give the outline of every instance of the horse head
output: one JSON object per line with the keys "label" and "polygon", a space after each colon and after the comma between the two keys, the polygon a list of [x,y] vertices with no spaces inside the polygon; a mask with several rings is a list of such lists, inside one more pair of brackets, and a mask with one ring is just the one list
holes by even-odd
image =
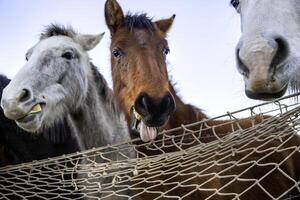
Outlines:
{"label": "horse head", "polygon": [[154,22],[144,14],[134,15],[129,14],[125,16],[119,4],[114,0],[108,0],[105,5],[105,14],[106,22],[111,34],[111,52],[112,74],[114,87],[114,91],[118,98],[122,108],[126,115],[127,119],[133,130],[137,130],[140,134],[142,140],[147,141],[156,137],[157,133],[157,128],[162,127],[168,120],[175,108],[175,102],[173,96],[170,91],[170,85],[166,65],[166,57],[170,50],[166,38],[167,33],[172,25],[175,15],[167,19],[158,20]]}

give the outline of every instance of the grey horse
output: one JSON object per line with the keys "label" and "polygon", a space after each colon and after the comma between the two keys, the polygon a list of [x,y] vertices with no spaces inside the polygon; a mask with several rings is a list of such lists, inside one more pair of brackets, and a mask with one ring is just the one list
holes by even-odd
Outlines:
{"label": "grey horse", "polygon": [[[77,139],[81,150],[86,150],[91,148],[129,141],[130,137],[124,115],[120,112],[112,91],[108,86],[104,78],[90,61],[87,51],[93,49],[100,41],[104,34],[94,35],[89,35],[76,33],[72,28],[55,25],[51,25],[46,28],[45,32],[41,34],[40,41],[26,53],[27,62],[15,76],[3,91],[1,103],[5,116],[11,120],[15,120],[18,126],[27,131],[33,134],[38,134],[60,121],[64,119]],[[121,153],[127,158],[136,158],[134,150],[128,149]],[[119,154],[110,154],[109,160],[119,160]],[[86,174],[79,174],[80,179],[86,177]],[[103,162],[103,158],[98,158],[95,162]],[[83,159],[82,164],[88,161]],[[121,159],[125,159],[123,155]]]}
{"label": "grey horse", "polygon": [[231,3],[240,14],[242,35],[236,49],[236,56],[238,69],[243,76],[245,84],[245,90],[248,97],[255,99],[260,99],[267,100],[280,97],[284,94],[289,87],[291,91],[298,91],[300,87],[300,1],[296,0],[231,0]]}
{"label": "grey horse", "polygon": [[39,134],[57,122],[62,120],[67,117],[67,122],[71,126],[74,133],[78,138],[82,150],[125,141],[130,139],[124,117],[119,110],[111,90],[108,86],[104,78],[98,71],[94,65],[90,63],[90,59],[86,51],[93,49],[100,41],[103,35],[87,35],[77,34],[73,29],[69,28],[61,27],[57,25],[50,25],[41,36],[40,41],[26,53],[26,58],[28,61],[15,76],[3,91],[1,103],[5,116],[11,120],[15,120],[19,127],[33,134]]}

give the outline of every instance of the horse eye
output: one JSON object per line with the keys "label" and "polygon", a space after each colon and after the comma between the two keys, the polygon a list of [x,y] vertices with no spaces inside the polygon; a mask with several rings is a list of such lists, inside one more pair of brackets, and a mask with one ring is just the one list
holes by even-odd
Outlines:
{"label": "horse eye", "polygon": [[170,53],[170,49],[168,48],[164,48],[163,50],[163,54],[166,55]]}
{"label": "horse eye", "polygon": [[123,54],[121,50],[119,49],[113,49],[112,54],[115,55],[113,56],[117,58],[122,56]]}
{"label": "horse eye", "polygon": [[239,0],[231,0],[231,5],[235,8],[237,9],[240,3]]}
{"label": "horse eye", "polygon": [[74,58],[73,52],[70,51],[66,51],[68,52],[63,53],[61,57],[66,58],[64,59],[71,60],[73,58]]}
{"label": "horse eye", "polygon": [[28,57],[26,56],[25,55],[25,60],[28,61]]}

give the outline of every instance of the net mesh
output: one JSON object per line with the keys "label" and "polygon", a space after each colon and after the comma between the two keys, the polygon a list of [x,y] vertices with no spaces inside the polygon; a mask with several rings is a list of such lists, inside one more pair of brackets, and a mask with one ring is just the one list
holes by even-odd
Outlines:
{"label": "net mesh", "polygon": [[[188,125],[183,125],[178,128],[161,132],[157,140],[147,143],[143,143],[138,139],[115,145],[110,145],[59,157],[12,166],[0,167],[0,199],[125,199],[208,199],[212,200],[225,199],[300,199],[299,179],[300,175],[299,153],[300,139],[298,135],[300,107],[295,99],[296,94],[268,103],[266,103]],[[249,116],[248,120],[237,120],[245,116]],[[245,121],[250,124],[246,128]],[[128,152],[136,156],[132,158]]]}

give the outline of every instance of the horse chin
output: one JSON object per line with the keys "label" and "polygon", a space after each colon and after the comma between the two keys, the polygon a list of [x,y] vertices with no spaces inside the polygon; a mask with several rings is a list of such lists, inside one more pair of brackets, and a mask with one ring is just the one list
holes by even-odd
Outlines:
{"label": "horse chin", "polygon": [[28,132],[33,133],[38,133],[40,129],[42,124],[42,120],[41,119],[42,115],[40,114],[33,114],[23,117],[22,119],[16,120],[16,124],[22,129]]}
{"label": "horse chin", "polygon": [[44,114],[44,104],[42,104],[39,111],[33,112],[32,112],[21,118],[17,120],[15,120],[17,125],[22,129],[28,132],[37,134],[41,128],[42,124],[42,122]]}
{"label": "horse chin", "polygon": [[138,117],[140,119],[137,119],[136,115],[132,113],[131,116],[131,133],[132,133],[139,136],[143,142],[148,142],[153,140],[156,139],[156,138],[161,127],[165,124],[166,120],[160,120],[156,123],[154,123],[151,121],[149,120],[148,122],[146,119]]}
{"label": "horse chin", "polygon": [[257,93],[247,90],[245,90],[245,92],[247,96],[248,97],[252,99],[259,100],[269,101],[272,100],[282,97],[286,92],[288,87],[288,84],[282,88],[280,91],[272,93]]}

